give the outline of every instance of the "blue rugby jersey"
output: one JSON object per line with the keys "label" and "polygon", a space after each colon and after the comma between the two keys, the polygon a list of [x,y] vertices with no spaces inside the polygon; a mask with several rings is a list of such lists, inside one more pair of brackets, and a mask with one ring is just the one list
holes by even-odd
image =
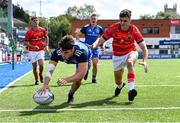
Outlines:
{"label": "blue rugby jersey", "polygon": [[80,30],[82,34],[83,33],[85,36],[85,43],[89,44],[90,45],[91,45],[96,41],[100,34],[101,36],[103,33],[104,32],[102,27],[98,25],[96,27],[92,27],[91,24],[88,24],[86,25]]}
{"label": "blue rugby jersey", "polygon": [[55,61],[56,62],[60,61],[64,62],[68,64],[76,64],[84,62],[89,62],[91,58],[92,52],[91,54],[91,50],[85,43],[78,41],[76,41],[74,47],[75,47],[75,51],[73,55],[73,56],[68,59],[64,60],[61,54],[61,51],[63,51],[59,48],[54,51],[53,52],[51,56],[51,60]]}

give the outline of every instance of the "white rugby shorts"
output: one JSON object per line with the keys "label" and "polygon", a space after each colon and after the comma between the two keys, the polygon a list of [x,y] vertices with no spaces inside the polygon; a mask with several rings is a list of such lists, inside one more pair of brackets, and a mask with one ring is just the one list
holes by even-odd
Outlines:
{"label": "white rugby shorts", "polygon": [[126,65],[126,62],[130,53],[133,52],[134,52],[134,54],[137,60],[138,56],[138,52],[136,51],[132,51],[130,52],[129,53],[122,56],[114,56],[113,54],[112,60],[114,68],[114,71],[117,71],[122,69],[123,71]]}
{"label": "white rugby shorts", "polygon": [[28,54],[28,60],[32,63],[36,62],[41,59],[44,60],[44,50],[40,50],[42,51],[29,51]]}

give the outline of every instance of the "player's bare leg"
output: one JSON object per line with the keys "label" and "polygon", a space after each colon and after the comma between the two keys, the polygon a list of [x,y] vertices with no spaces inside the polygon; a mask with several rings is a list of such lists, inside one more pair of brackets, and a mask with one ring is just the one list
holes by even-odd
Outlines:
{"label": "player's bare leg", "polygon": [[115,94],[113,95],[118,96],[120,94],[121,90],[125,85],[126,84],[122,82],[122,78],[124,70],[120,69],[122,70],[114,71],[114,74],[115,82],[117,86],[115,90]]}
{"label": "player's bare leg", "polygon": [[35,63],[32,63],[33,68],[33,72],[35,81],[35,85],[38,85],[38,77],[37,66],[37,62],[33,62]]}
{"label": "player's bare leg", "polygon": [[44,66],[43,68],[44,61],[45,60],[41,59],[39,61],[38,59],[39,69],[39,74],[40,82],[43,83],[43,74],[42,76],[43,72]]}
{"label": "player's bare leg", "polygon": [[93,58],[92,61],[93,66],[92,73],[92,83],[96,83],[97,70],[98,58]]}
{"label": "player's bare leg", "polygon": [[74,93],[77,91],[81,84],[81,80],[79,81],[73,82],[70,90],[68,94],[68,101],[66,102],[70,103],[73,102],[74,98]]}
{"label": "player's bare leg", "polygon": [[133,88],[135,88],[135,78],[134,65],[136,60],[136,56],[134,52],[131,52],[128,57],[127,62],[128,76],[127,74],[128,84],[128,91],[129,89],[128,95],[128,99],[129,101],[133,101],[135,96],[137,95],[137,91]]}

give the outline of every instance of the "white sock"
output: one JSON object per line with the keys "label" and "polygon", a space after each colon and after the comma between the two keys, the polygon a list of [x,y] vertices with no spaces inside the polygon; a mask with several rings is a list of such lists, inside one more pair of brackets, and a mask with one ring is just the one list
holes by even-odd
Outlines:
{"label": "white sock", "polygon": [[135,82],[128,82],[128,89],[129,91],[133,89],[134,89],[135,85]]}
{"label": "white sock", "polygon": [[123,86],[123,81],[119,86],[118,84],[118,88],[121,89]]}

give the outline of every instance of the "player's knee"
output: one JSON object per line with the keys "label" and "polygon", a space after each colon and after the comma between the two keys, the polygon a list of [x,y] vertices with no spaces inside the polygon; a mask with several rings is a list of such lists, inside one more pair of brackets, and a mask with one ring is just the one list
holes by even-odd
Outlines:
{"label": "player's knee", "polygon": [[115,81],[116,85],[120,85],[122,82],[122,80],[117,80],[119,81]]}
{"label": "player's knee", "polygon": [[81,83],[82,79],[84,78],[84,74],[81,74],[76,78],[75,83]]}
{"label": "player's knee", "polygon": [[129,59],[128,61],[127,59],[127,66],[129,67],[133,67],[133,61]]}

